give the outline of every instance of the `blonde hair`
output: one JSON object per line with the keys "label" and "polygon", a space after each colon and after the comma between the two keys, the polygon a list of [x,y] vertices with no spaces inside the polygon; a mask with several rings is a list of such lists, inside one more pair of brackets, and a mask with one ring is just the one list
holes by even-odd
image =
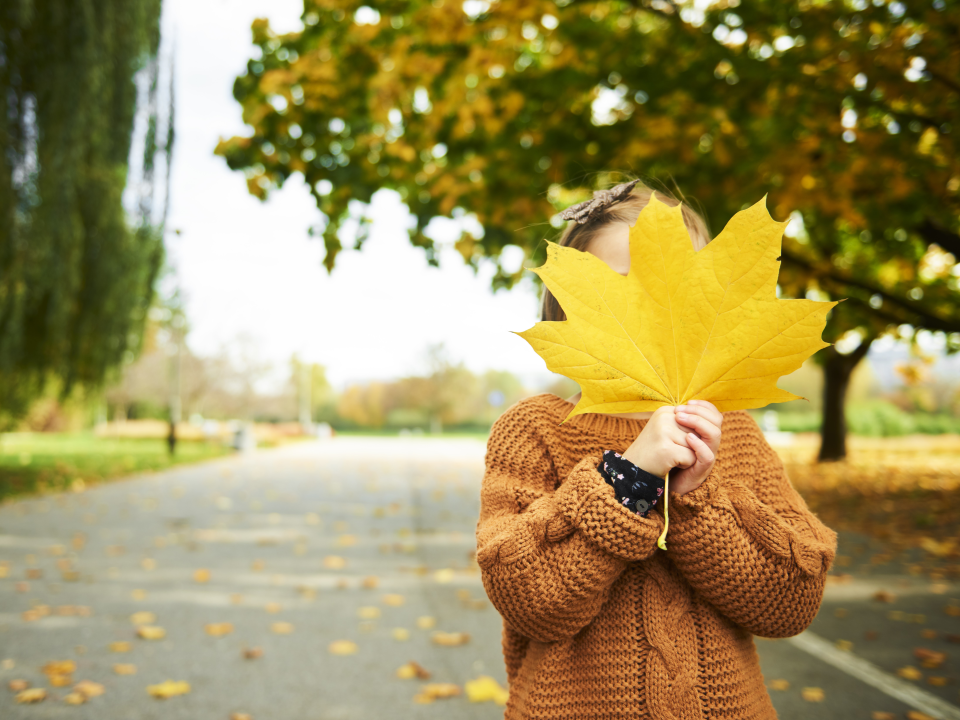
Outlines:
{"label": "blonde hair", "polygon": [[[659,200],[672,207],[682,203],[671,192],[661,187],[654,188],[640,180],[626,198],[605,208],[594,218],[583,224],[570,220],[556,241],[560,245],[583,251],[587,251],[591,242],[605,226],[621,221],[631,227],[635,224],[641,210],[648,204],[653,193],[656,192]],[[684,201],[682,211],[684,222],[697,251],[702,249],[712,240],[705,218]],[[556,299],[544,285],[541,309],[541,319],[545,321],[561,321],[566,319],[565,314]]]}

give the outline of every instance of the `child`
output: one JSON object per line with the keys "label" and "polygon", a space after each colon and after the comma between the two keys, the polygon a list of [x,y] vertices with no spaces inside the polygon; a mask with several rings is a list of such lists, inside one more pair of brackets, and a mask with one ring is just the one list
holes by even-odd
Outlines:
{"label": "child", "polygon": [[[781,639],[803,632],[816,615],[836,548],[836,534],[819,521],[792,486],[779,459],[747,411],[720,412],[706,400],[645,413],[577,415],[560,426],[580,397],[565,400],[548,393],[514,404],[494,423],[488,443],[477,534],[477,557],[487,594],[504,619],[503,647],[510,691],[506,719],[654,718],[661,720],[776,718],[762,677],[752,635]],[[628,232],[653,191],[633,180],[564,212],[571,222],[558,242],[592,253],[625,276],[630,266]],[[695,247],[700,250],[710,239],[704,220],[684,205],[683,216]],[[663,526],[663,476],[671,470],[667,551],[656,548]],[[543,320],[564,320],[562,310],[545,289]],[[677,200],[658,190],[658,198],[675,207]]]}

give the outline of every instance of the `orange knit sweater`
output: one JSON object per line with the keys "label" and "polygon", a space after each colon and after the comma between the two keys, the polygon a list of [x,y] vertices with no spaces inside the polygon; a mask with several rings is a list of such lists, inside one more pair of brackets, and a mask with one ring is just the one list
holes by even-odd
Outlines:
{"label": "orange knit sweater", "polygon": [[560,426],[573,404],[553,395],[543,394],[516,403],[494,424],[488,444],[477,535],[477,557],[488,596],[504,618],[503,645],[510,692],[505,718],[570,719],[742,720],[776,717],[761,675],[753,635],[776,638],[799,634],[818,612],[827,572],[836,551],[836,534],[821,523],[792,486],[780,460],[746,411],[724,412],[721,443],[714,468],[698,489],[669,499],[670,526],[666,553],[655,546],[664,524],[660,512],[641,518],[618,503],[597,469],[603,450],[625,451],[647,422],[602,414],[578,415]]}

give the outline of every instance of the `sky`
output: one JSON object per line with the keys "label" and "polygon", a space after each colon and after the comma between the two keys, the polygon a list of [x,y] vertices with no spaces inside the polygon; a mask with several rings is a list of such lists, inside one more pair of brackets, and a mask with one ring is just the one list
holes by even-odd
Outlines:
{"label": "sky", "polygon": [[[511,370],[533,385],[548,382],[552,376],[525,340],[511,333],[527,329],[536,322],[538,302],[531,282],[495,294],[489,289],[490,268],[475,275],[451,246],[440,253],[440,269],[428,266],[422,251],[410,245],[406,229],[413,221],[395,192],[377,192],[371,207],[372,230],[362,252],[344,249],[331,276],[322,265],[323,241],[308,237],[307,229],[322,219],[300,175],[295,175],[264,204],[248,193],[243,173],[231,171],[213,151],[220,137],[252,134],[241,121],[241,108],[232,96],[232,84],[252,54],[250,24],[255,17],[267,17],[281,33],[300,28],[301,0],[164,0],[164,53],[175,47],[176,139],[174,150],[171,207],[167,228],[181,230],[181,235],[168,234],[168,254],[182,289],[190,327],[188,343],[195,353],[212,355],[244,338],[282,372],[292,355],[325,365],[332,384],[341,388],[350,382],[392,378],[425,372],[427,346],[443,342],[449,358],[478,372],[488,369]],[[429,230],[438,241],[458,237],[457,222],[435,221]]]}

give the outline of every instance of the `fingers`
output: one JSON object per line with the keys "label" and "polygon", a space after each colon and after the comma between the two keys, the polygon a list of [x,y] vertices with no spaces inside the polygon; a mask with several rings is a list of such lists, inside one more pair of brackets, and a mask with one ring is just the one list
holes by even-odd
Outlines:
{"label": "fingers", "polygon": [[685,412],[676,413],[676,419],[677,423],[686,427],[694,429],[701,437],[713,445],[717,445],[719,441],[721,433],[720,429],[717,425],[701,415],[696,415]]}
{"label": "fingers", "polygon": [[687,438],[690,449],[695,453],[697,462],[706,465],[710,465],[715,461],[715,457],[714,453],[706,442],[699,437],[694,433],[688,433]]}
{"label": "fingers", "polygon": [[681,412],[689,414],[697,415],[706,419],[718,427],[722,427],[723,414],[712,404],[704,400],[690,400],[684,405],[676,406],[675,412],[679,413]]}

